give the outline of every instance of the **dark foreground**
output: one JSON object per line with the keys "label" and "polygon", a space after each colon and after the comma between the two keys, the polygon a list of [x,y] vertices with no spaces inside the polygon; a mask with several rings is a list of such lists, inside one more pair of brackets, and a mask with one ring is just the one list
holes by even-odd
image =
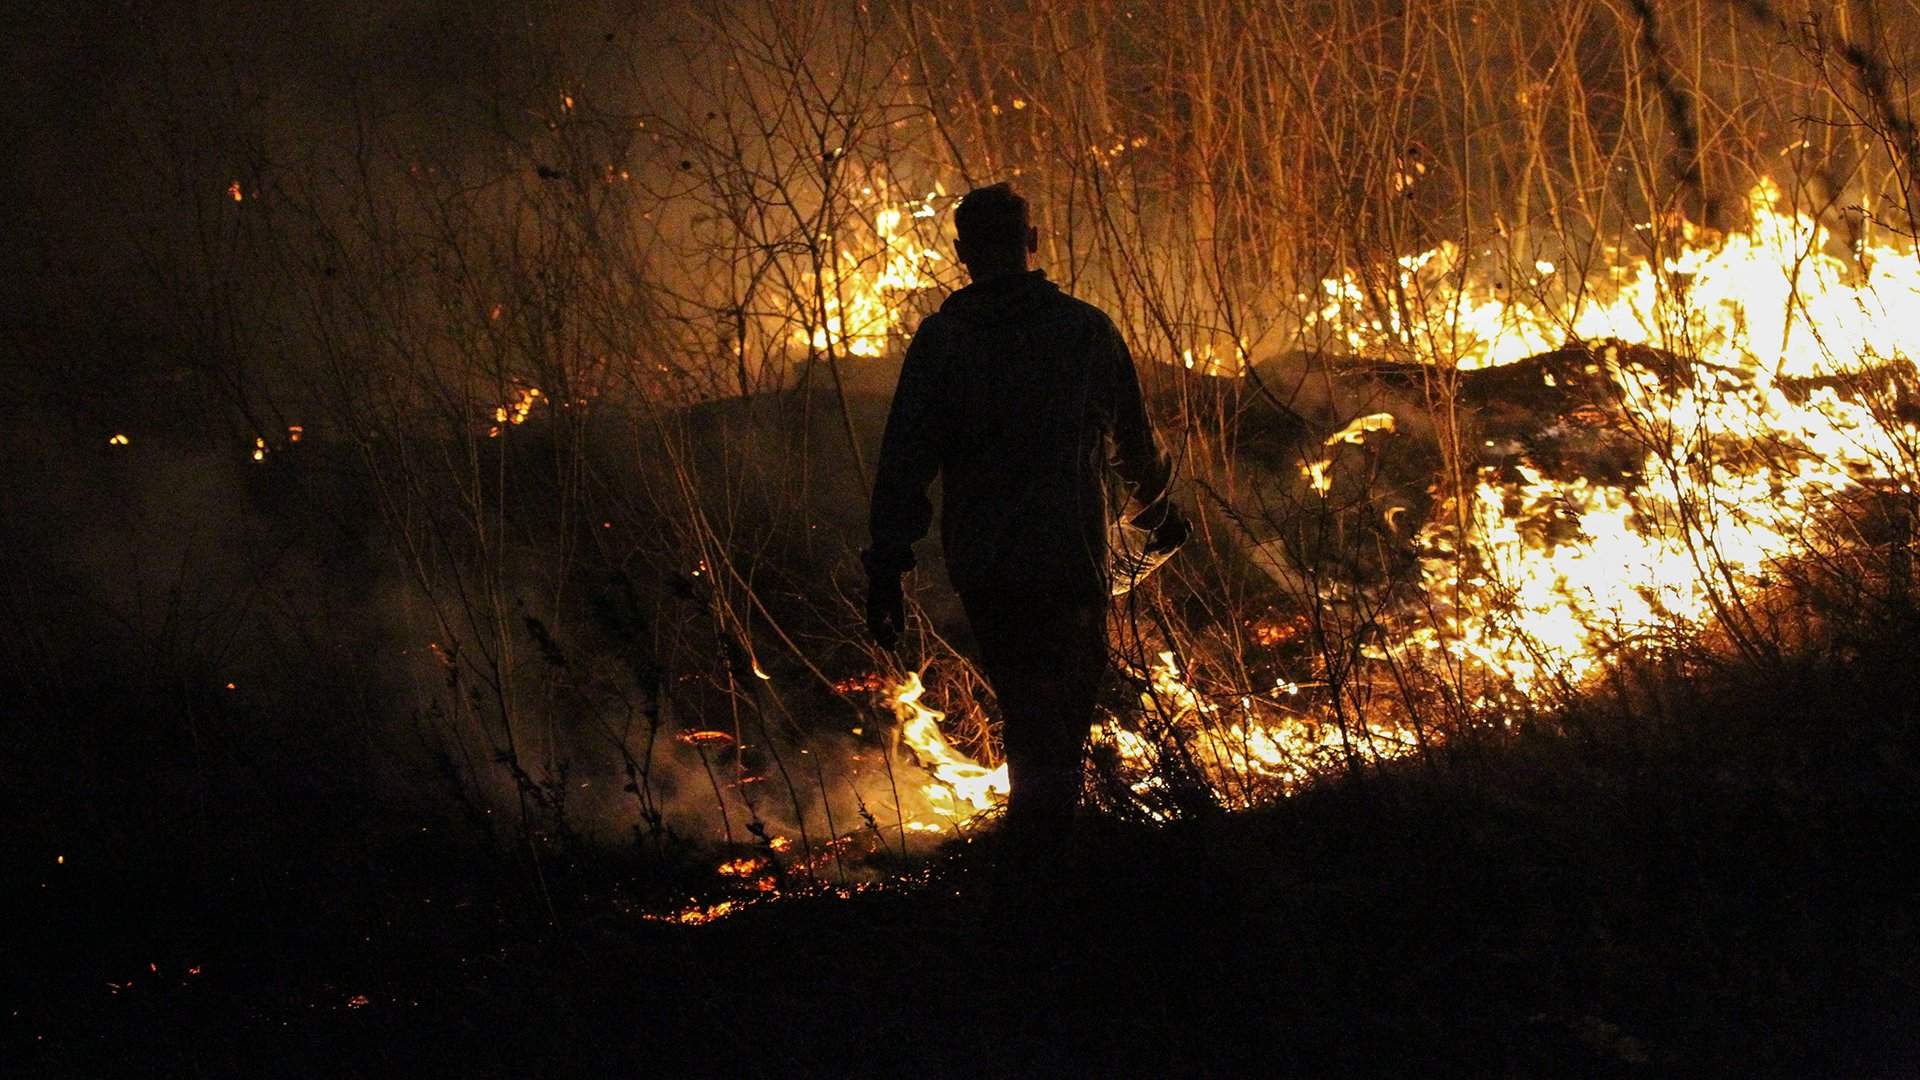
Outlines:
{"label": "dark foreground", "polygon": [[1021,941],[986,934],[975,894],[987,840],[936,861],[930,885],[839,900],[787,900],[697,928],[641,920],[623,870],[586,861],[548,874],[549,908],[523,862],[456,855],[430,836],[410,845],[258,853],[231,866],[184,865],[144,881],[83,864],[16,872],[30,852],[7,852],[15,945],[5,1016],[9,1075],[416,1076],[922,1075],[1920,1076],[1920,873],[1916,674],[1900,649],[1883,659],[1813,664],[1664,702],[1659,719],[1594,716],[1445,762],[1327,786],[1273,810],[1147,831],[1108,825],[1089,831],[1069,867],[1067,928]]}

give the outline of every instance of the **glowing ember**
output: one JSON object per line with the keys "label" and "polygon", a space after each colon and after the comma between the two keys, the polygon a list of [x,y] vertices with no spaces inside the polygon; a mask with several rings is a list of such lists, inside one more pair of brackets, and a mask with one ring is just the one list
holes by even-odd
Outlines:
{"label": "glowing ember", "polygon": [[876,692],[886,689],[886,678],[877,671],[838,680],[833,684],[836,691],[843,694],[849,694],[863,692]]}
{"label": "glowing ember", "polygon": [[1269,648],[1281,645],[1296,638],[1302,630],[1301,624],[1290,621],[1284,621],[1272,618],[1265,618],[1249,623],[1249,629],[1256,644]]}
{"label": "glowing ember", "polygon": [[645,920],[667,922],[690,926],[706,924],[737,913],[744,906],[741,902],[733,900],[724,900],[706,905],[694,905],[668,915],[642,915]]}
{"label": "glowing ember", "polygon": [[717,875],[742,880],[757,892],[764,894],[775,894],[779,892],[779,879],[771,872],[773,868],[768,859],[756,857],[742,857],[722,862],[716,869]]}
{"label": "glowing ember", "polygon": [[734,741],[733,736],[727,732],[716,730],[695,730],[680,733],[678,737],[681,742],[691,746],[702,747],[731,745]]}
{"label": "glowing ember", "polygon": [[495,408],[491,416],[495,423],[489,429],[489,437],[498,437],[507,427],[524,424],[528,419],[534,406],[542,397],[542,392],[538,387],[514,387],[512,400]]}

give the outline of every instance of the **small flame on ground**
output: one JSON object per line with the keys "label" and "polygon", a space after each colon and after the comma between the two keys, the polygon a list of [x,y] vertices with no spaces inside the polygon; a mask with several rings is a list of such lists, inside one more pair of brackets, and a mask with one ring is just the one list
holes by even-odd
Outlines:
{"label": "small flame on ground", "polygon": [[895,688],[892,698],[893,709],[901,724],[901,736],[923,767],[936,779],[923,790],[937,813],[950,819],[967,817],[1004,802],[1010,787],[1005,763],[989,770],[955,749],[938,726],[945,714],[922,703],[925,688],[920,672],[912,672]]}
{"label": "small flame on ground", "polygon": [[1331,447],[1341,443],[1359,445],[1364,443],[1366,434],[1383,431],[1391,433],[1395,431],[1395,419],[1391,413],[1381,412],[1356,417],[1340,430],[1324,440],[1324,445]]}
{"label": "small flame on ground", "polygon": [[[1390,433],[1396,430],[1394,417],[1389,413],[1382,412],[1359,416],[1325,439],[1323,446],[1336,447],[1342,444],[1362,445],[1369,433],[1384,431]],[[1331,457],[1304,463],[1300,472],[1314,492],[1322,496],[1330,493],[1333,481],[1330,472],[1333,463]]]}

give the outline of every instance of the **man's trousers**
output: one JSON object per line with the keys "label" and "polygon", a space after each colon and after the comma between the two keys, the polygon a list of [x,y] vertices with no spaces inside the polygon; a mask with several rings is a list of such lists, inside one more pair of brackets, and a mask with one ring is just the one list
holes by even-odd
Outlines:
{"label": "man's trousers", "polygon": [[976,592],[961,597],[980,651],[982,666],[1003,713],[1002,737],[1011,788],[1005,821],[1010,840],[1047,847],[1066,840],[1080,792],[1086,739],[1093,720],[1099,689],[1108,664],[1105,597],[1054,597]]}

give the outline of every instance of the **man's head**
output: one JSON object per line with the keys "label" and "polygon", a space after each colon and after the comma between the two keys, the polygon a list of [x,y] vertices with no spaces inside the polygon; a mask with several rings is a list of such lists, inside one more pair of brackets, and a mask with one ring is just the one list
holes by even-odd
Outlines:
{"label": "man's head", "polygon": [[1027,201],[1005,181],[972,190],[960,202],[954,215],[958,234],[956,252],[975,281],[1012,273],[1021,273],[1029,269],[1029,256],[1038,250],[1038,230],[1032,225]]}

